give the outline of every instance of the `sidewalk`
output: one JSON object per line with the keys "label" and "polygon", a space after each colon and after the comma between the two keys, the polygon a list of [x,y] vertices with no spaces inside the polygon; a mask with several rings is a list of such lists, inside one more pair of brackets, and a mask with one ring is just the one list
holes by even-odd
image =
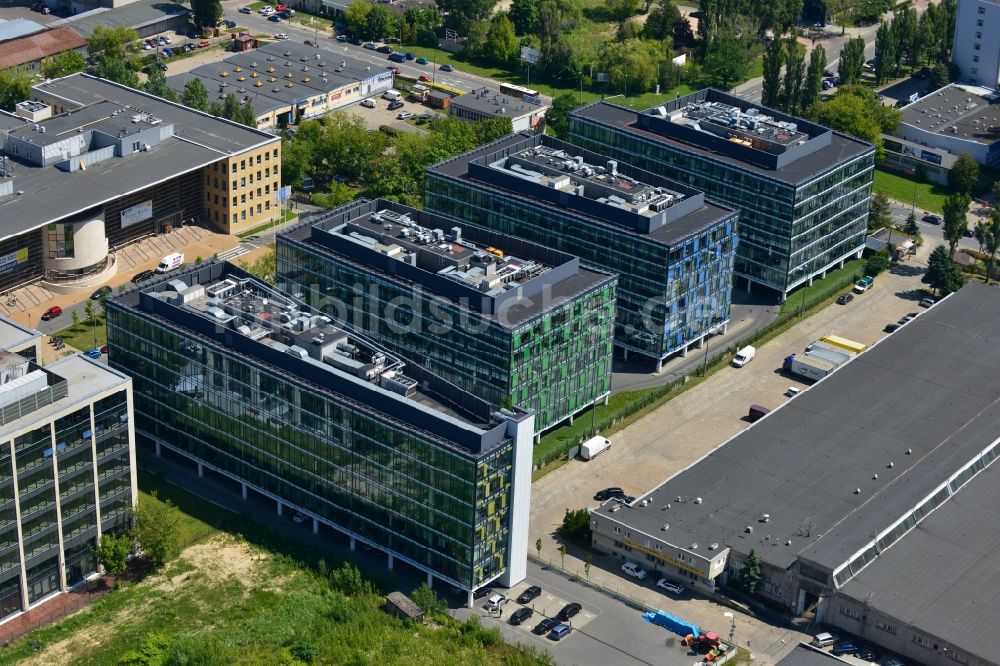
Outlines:
{"label": "sidewalk", "polygon": [[76,590],[54,596],[38,606],[27,611],[0,625],[0,645],[6,645],[16,640],[22,636],[38,628],[58,620],[88,605],[110,591],[106,579],[102,577],[90,582]]}

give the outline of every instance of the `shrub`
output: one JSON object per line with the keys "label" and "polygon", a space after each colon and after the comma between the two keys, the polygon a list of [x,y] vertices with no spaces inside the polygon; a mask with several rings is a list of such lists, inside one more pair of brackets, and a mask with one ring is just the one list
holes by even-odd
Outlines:
{"label": "shrub", "polygon": [[290,651],[293,657],[305,663],[312,663],[318,655],[319,650],[316,645],[308,641],[299,641],[294,645],[293,645]]}
{"label": "shrub", "polygon": [[580,509],[574,510],[566,509],[562,525],[557,530],[560,535],[565,538],[576,542],[586,544],[590,542],[591,535],[589,515],[587,509]]}
{"label": "shrub", "polygon": [[412,591],[409,596],[413,602],[417,604],[428,615],[438,615],[443,613],[448,609],[446,604],[425,582]]}
{"label": "shrub", "polygon": [[358,568],[354,565],[350,563],[345,563],[341,566],[330,573],[330,583],[333,588],[349,596],[354,596],[370,594],[374,594],[374,588],[371,582],[365,579]]}

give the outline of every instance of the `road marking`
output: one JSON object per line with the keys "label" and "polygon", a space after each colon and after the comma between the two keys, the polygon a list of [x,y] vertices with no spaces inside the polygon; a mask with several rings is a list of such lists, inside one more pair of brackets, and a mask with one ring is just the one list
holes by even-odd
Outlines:
{"label": "road marking", "polygon": [[230,261],[235,258],[247,253],[251,250],[243,245],[239,245],[219,253],[218,252],[217,259],[223,261]]}

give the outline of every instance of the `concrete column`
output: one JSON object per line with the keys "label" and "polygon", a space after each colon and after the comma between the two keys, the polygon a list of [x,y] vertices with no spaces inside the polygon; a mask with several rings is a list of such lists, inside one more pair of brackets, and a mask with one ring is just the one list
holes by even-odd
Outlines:
{"label": "concrete column", "polygon": [[568,418],[568,421],[570,425],[572,425],[574,421],[574,415],[572,414],[570,414]]}
{"label": "concrete column", "polygon": [[752,289],[752,280],[749,278],[747,278],[747,287],[746,291],[749,293]]}
{"label": "concrete column", "polygon": [[685,357],[688,355],[690,344],[689,345],[685,345],[681,353],[681,357]]}
{"label": "concrete column", "polygon": [[156,442],[155,443],[155,455],[158,457],[162,456],[161,455],[161,445],[159,441],[158,441]]}
{"label": "concrete column", "polygon": [[540,437],[541,437],[540,433],[534,436],[534,444],[538,444],[540,441]]}
{"label": "concrete column", "polygon": [[319,523],[318,519],[314,518],[312,520],[312,530],[313,534],[318,534],[319,528]]}
{"label": "concrete column", "polygon": [[350,539],[350,543],[349,547],[351,553],[355,551],[356,543],[356,539],[352,536]]}
{"label": "concrete column", "polygon": [[390,552],[388,555],[387,567],[389,571],[392,571],[394,566],[394,557]]}
{"label": "concrete column", "polygon": [[808,281],[808,286],[813,286],[814,276],[810,276],[809,280]]}
{"label": "concrete column", "polygon": [[628,355],[629,351],[626,347],[626,349],[623,349],[623,360],[627,362],[628,360]]}
{"label": "concrete column", "polygon": [[604,406],[607,406],[608,404],[609,399],[609,395],[606,394],[604,397],[603,402]]}
{"label": "concrete column", "polygon": [[657,359],[655,372],[658,373],[662,370],[663,359]]}
{"label": "concrete column", "polygon": [[727,332],[728,328],[728,322],[724,324],[723,323],[720,334],[724,336]]}
{"label": "concrete column", "polygon": [[706,342],[706,336],[701,336],[703,337],[699,338],[697,348],[702,350],[705,346]]}
{"label": "concrete column", "polygon": [[474,607],[474,600],[473,591],[467,591],[467,600],[466,607],[470,609]]}
{"label": "concrete column", "polygon": [[427,584],[428,588],[432,588],[433,584],[433,575],[431,572],[427,572]]}
{"label": "concrete column", "polygon": [[248,496],[248,487],[246,483],[241,483],[241,491],[242,499],[246,500]]}
{"label": "concrete column", "polygon": [[283,515],[283,504],[280,500],[276,502],[277,510],[277,514],[279,517]]}
{"label": "concrete column", "polygon": [[825,279],[827,274],[827,270],[823,270],[820,276],[820,279]]}

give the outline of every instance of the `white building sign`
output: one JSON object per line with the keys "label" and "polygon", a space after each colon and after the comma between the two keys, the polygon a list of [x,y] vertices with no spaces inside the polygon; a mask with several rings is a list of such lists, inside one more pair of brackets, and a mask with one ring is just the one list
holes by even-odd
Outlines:
{"label": "white building sign", "polygon": [[125,228],[149,219],[153,216],[152,203],[152,199],[144,202],[121,211],[121,228]]}

